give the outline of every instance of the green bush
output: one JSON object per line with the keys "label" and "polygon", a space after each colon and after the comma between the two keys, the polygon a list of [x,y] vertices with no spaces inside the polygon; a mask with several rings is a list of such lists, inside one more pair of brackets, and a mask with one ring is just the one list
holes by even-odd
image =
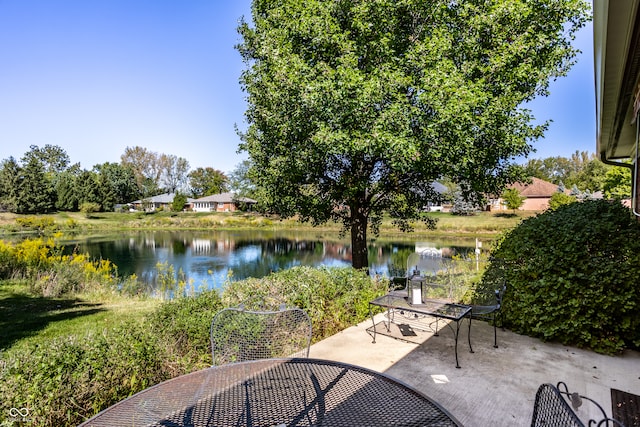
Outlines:
{"label": "green bush", "polygon": [[4,396],[0,404],[0,424],[5,421],[11,407],[29,409],[30,425],[43,426],[76,425],[99,411],[151,385],[168,379],[169,375],[162,369],[165,358],[163,348],[150,330],[142,325],[130,323],[107,331],[102,334],[83,338],[67,337],[54,340],[14,352],[4,360],[5,365],[0,374],[0,395]]}
{"label": "green bush", "polygon": [[98,212],[100,212],[101,208],[101,205],[97,203],[93,202],[85,202],[81,204],[79,208],[80,212],[84,213],[86,218],[92,218],[92,214]]}
{"label": "green bush", "polygon": [[23,228],[34,230],[38,231],[42,233],[49,232],[56,232],[59,228],[52,217],[44,216],[36,216],[32,215],[30,216],[17,217],[15,221],[19,225]]}
{"label": "green bush", "polygon": [[503,305],[504,323],[517,332],[549,340],[590,348],[598,352],[611,354],[626,348],[639,348],[640,341],[640,294],[637,290],[637,279],[640,272],[640,226],[631,216],[629,210],[617,202],[595,200],[565,205],[525,220],[518,226],[504,235],[491,255],[496,260],[487,268],[485,287],[493,286],[497,277],[501,277],[508,285]]}
{"label": "green bush", "polygon": [[551,197],[549,201],[549,208],[552,210],[556,210],[558,207],[576,202],[577,202],[577,198],[575,196],[567,194],[563,192],[555,192]]}
{"label": "green bush", "polygon": [[158,310],[149,316],[149,328],[162,338],[167,354],[167,363],[172,367],[174,375],[185,373],[212,365],[209,333],[210,325],[215,313],[223,308],[218,291],[211,290],[201,293],[196,297],[190,297],[180,298],[163,303]]}
{"label": "green bush", "polygon": [[233,306],[241,303],[248,307],[257,307],[265,305],[272,307],[282,303],[299,307],[307,311],[312,321],[314,341],[320,340],[366,319],[369,315],[368,302],[387,291],[389,283],[387,279],[373,280],[364,272],[348,268],[316,268],[299,266],[258,279],[251,279],[228,283],[222,295],[223,303],[228,306]]}

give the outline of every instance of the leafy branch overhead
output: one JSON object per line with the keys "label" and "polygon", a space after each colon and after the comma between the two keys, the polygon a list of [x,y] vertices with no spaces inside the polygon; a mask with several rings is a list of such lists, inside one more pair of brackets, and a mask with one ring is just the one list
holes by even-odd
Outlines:
{"label": "leafy branch overhead", "polygon": [[484,192],[499,194],[504,186],[520,177],[511,163],[518,156],[526,156],[548,126],[533,124],[533,115],[521,105],[539,95],[546,95],[550,80],[567,74],[577,51],[570,44],[573,35],[588,19],[588,4],[579,0],[515,2],[501,0],[485,1],[334,1],[254,0],[251,24],[243,20],[238,28],[243,40],[237,47],[247,66],[240,80],[249,100],[246,116],[249,125],[240,148],[251,156],[253,181],[259,183],[258,193],[266,208],[283,216],[297,216],[316,225],[332,220],[341,222],[352,234],[353,266],[366,267],[366,239],[369,226],[375,231],[384,212],[390,214],[401,228],[410,229],[411,222],[421,217],[421,208],[436,197],[430,183],[445,176],[461,186],[465,198],[478,200]]}

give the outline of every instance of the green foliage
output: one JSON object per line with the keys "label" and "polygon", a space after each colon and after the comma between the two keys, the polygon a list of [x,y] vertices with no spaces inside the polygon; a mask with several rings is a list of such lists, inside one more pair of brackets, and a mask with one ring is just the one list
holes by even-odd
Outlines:
{"label": "green foliage", "polygon": [[514,211],[520,208],[525,201],[526,197],[522,196],[519,191],[515,188],[510,188],[505,190],[502,194],[502,198],[505,203],[507,208]]}
{"label": "green foliage", "polygon": [[187,202],[187,196],[181,193],[176,193],[174,196],[171,209],[175,212],[181,212],[184,208]]}
{"label": "green foliage", "polygon": [[0,279],[12,278],[21,278],[28,279],[33,292],[45,296],[57,296],[73,292],[77,292],[95,289],[108,290],[114,289],[117,283],[116,267],[109,261],[105,260],[94,261],[85,254],[78,254],[64,255],[61,247],[57,245],[53,239],[26,239],[15,244],[0,241]]}
{"label": "green foliage", "polygon": [[229,173],[228,180],[229,188],[236,196],[241,197],[255,198],[256,185],[252,181],[249,175],[249,171],[251,166],[251,160],[244,160],[236,166],[234,170]]}
{"label": "green foliage", "polygon": [[224,173],[210,167],[204,168],[200,167],[189,173],[188,178],[193,197],[198,198],[214,194],[218,194],[227,191],[227,184],[228,180]]}
{"label": "green foliage", "polygon": [[603,191],[606,198],[619,200],[631,197],[631,168],[621,166],[619,167],[613,167],[607,171],[603,187]]}
{"label": "green foliage", "polygon": [[4,160],[0,163],[0,208],[12,212],[16,212],[17,210],[19,194],[19,185],[21,173],[21,169],[16,160],[12,157]]}
{"label": "green foliage", "polygon": [[175,373],[185,373],[206,367],[211,365],[211,353],[209,335],[209,331],[213,315],[223,307],[220,296],[217,290],[210,290],[199,293],[196,297],[177,298],[164,303],[153,313],[149,317],[149,327],[156,335],[160,337],[167,354],[166,361],[171,367],[171,371]]}
{"label": "green foliage", "polygon": [[600,161],[595,154],[586,152],[576,152],[569,158],[559,156],[540,159],[530,159],[524,166],[526,176],[536,177],[557,184],[563,182],[569,187],[577,186],[581,191],[588,190],[594,192],[602,190],[606,173],[611,167]]}
{"label": "green foliage", "polygon": [[513,230],[505,234],[492,254],[495,260],[488,268],[487,277],[501,276],[508,286],[503,307],[505,324],[520,333],[567,344],[587,347],[601,353],[614,353],[626,348],[640,348],[640,294],[637,290],[638,267],[640,263],[640,225],[632,219],[629,210],[617,202],[598,200],[565,205],[525,220]]}
{"label": "green foliage", "polygon": [[314,340],[318,340],[336,333],[367,318],[369,314],[368,302],[387,291],[388,287],[388,280],[372,280],[366,273],[348,268],[326,268],[294,267],[260,279],[251,279],[227,283],[223,293],[223,302],[230,307],[241,303],[248,307],[256,307],[265,305],[276,308],[281,302],[299,307],[307,311],[312,320]]}
{"label": "green foliage", "polygon": [[53,210],[55,194],[50,178],[45,172],[43,164],[34,156],[29,157],[28,163],[22,168],[22,173],[18,188],[17,207],[17,212],[30,214],[37,213],[47,213]]}
{"label": "green foliage", "polygon": [[170,378],[170,373],[165,367],[165,352],[154,331],[141,324],[129,323],[105,331],[101,334],[81,338],[71,337],[57,339],[10,353],[9,357],[3,358],[4,365],[0,373],[0,395],[4,396],[0,404],[0,417],[6,416],[12,407],[29,407],[30,425],[49,426],[75,425],[101,410],[151,385]]}
{"label": "green foliage", "polygon": [[161,298],[164,299],[168,297],[179,297],[184,295],[186,287],[187,281],[185,274],[181,267],[176,273],[174,266],[166,261],[162,263],[159,261],[156,265],[156,283]]}
{"label": "green foliage", "polygon": [[98,212],[102,209],[101,208],[100,204],[93,202],[83,202],[80,206],[80,211],[85,214],[86,218],[91,218],[93,213]]}
{"label": "green foliage", "polygon": [[54,232],[59,230],[59,226],[58,226],[53,218],[48,216],[35,216],[27,216],[17,217],[15,220],[16,224],[26,229],[38,231],[42,233],[47,232]]}
{"label": "green foliage", "polygon": [[65,171],[57,175],[55,184],[56,200],[56,208],[61,211],[76,211],[78,208],[78,197],[76,184],[77,176],[72,172]]}
{"label": "green foliage", "polygon": [[138,190],[134,174],[131,169],[120,164],[107,162],[103,164],[95,166],[94,168],[98,174],[98,179],[100,187],[100,191],[103,196],[103,206],[106,206],[104,210],[110,210],[110,205],[128,203],[139,198],[141,195]]}
{"label": "green foliage", "polygon": [[562,206],[570,204],[576,202],[577,198],[573,195],[567,194],[564,192],[556,192],[549,198],[549,207],[551,210],[555,210]]}
{"label": "green foliage", "polygon": [[[235,306],[242,302],[260,305],[278,300],[302,307],[310,314],[313,322],[315,340],[319,340],[368,318],[368,301],[386,291],[386,281],[373,281],[364,273],[350,269],[316,269],[299,267],[270,275],[266,278],[228,283],[224,291],[224,305],[217,290],[203,292],[194,297],[179,298],[164,303],[141,323],[128,322],[105,329],[102,333],[76,337],[68,337],[8,351],[3,355],[0,373],[0,417],[5,416],[11,407],[28,407],[32,425],[45,426],[76,425],[98,412],[131,395],[163,380],[210,366],[211,360],[209,329],[214,314],[225,306]],[[0,246],[0,258],[3,252]]]}
{"label": "green foliage", "polygon": [[566,74],[577,51],[570,44],[573,34],[587,21],[589,5],[584,1],[566,0],[549,7],[545,2],[469,1],[361,1],[305,2],[286,0],[274,3],[255,1],[252,10],[253,27],[243,21],[238,29],[243,39],[238,48],[248,67],[240,78],[249,106],[246,116],[249,125],[240,148],[248,153],[252,162],[249,176],[259,187],[256,195],[266,210],[287,217],[297,216],[316,225],[335,220],[352,233],[353,267],[367,267],[367,230],[376,233],[385,212],[392,216],[401,230],[411,229],[411,223],[420,217],[420,208],[438,197],[429,184],[444,175],[459,184],[468,198],[487,192],[498,194],[506,184],[522,177],[510,159],[530,153],[530,142],[542,136],[547,124],[536,125],[529,111],[519,107],[538,95],[546,95],[550,80]]}

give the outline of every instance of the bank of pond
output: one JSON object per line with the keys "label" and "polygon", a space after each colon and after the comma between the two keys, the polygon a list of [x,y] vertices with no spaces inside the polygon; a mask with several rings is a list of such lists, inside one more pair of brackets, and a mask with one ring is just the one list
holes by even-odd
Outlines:
{"label": "bank of pond", "polygon": [[[260,277],[297,266],[325,267],[346,267],[351,265],[351,248],[349,240],[335,236],[304,232],[282,232],[246,231],[143,231],[120,234],[95,235],[77,239],[61,240],[65,254],[87,254],[94,260],[108,260],[116,266],[118,276],[123,278],[123,287],[131,284],[130,277],[136,277],[136,286],[152,292],[161,293],[169,290],[192,293],[204,289],[221,288],[226,282]],[[428,250],[441,255],[446,259],[455,256],[462,258],[474,257],[477,239],[452,238],[427,241],[423,238],[404,239],[392,238],[379,238],[369,241],[369,270],[372,275],[387,276],[404,275],[409,254]]]}

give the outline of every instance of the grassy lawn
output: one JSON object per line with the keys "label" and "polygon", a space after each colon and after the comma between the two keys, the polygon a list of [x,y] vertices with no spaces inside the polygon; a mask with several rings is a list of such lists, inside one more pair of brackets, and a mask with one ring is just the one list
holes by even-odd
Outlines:
{"label": "grassy lawn", "polygon": [[8,280],[0,282],[0,328],[3,332],[0,336],[0,350],[45,341],[58,336],[67,335],[81,336],[87,333],[99,332],[126,319],[141,318],[160,304],[158,300],[148,299],[128,298],[115,295],[99,295],[85,294],[78,296],[59,298],[48,298],[31,294],[26,283]]}
{"label": "grassy lawn", "polygon": [[[60,229],[81,232],[89,232],[96,230],[149,229],[250,229],[340,231],[341,224],[329,223],[316,227],[298,222],[294,219],[283,219],[265,216],[255,213],[245,213],[241,212],[225,213],[160,212],[152,213],[95,213],[88,217],[84,214],[76,212],[63,212],[40,216],[44,218],[51,218]],[[437,219],[436,230],[428,230],[421,221],[414,224],[414,234],[454,234],[458,235],[495,234],[512,228],[525,218],[536,215],[532,212],[518,211],[514,213],[481,212],[471,216],[459,216],[441,212],[427,213],[426,216]],[[16,222],[18,215],[7,213],[0,213],[0,229],[10,232],[21,231],[21,227]],[[382,235],[402,234],[393,224],[391,218],[384,218],[380,230]]]}

